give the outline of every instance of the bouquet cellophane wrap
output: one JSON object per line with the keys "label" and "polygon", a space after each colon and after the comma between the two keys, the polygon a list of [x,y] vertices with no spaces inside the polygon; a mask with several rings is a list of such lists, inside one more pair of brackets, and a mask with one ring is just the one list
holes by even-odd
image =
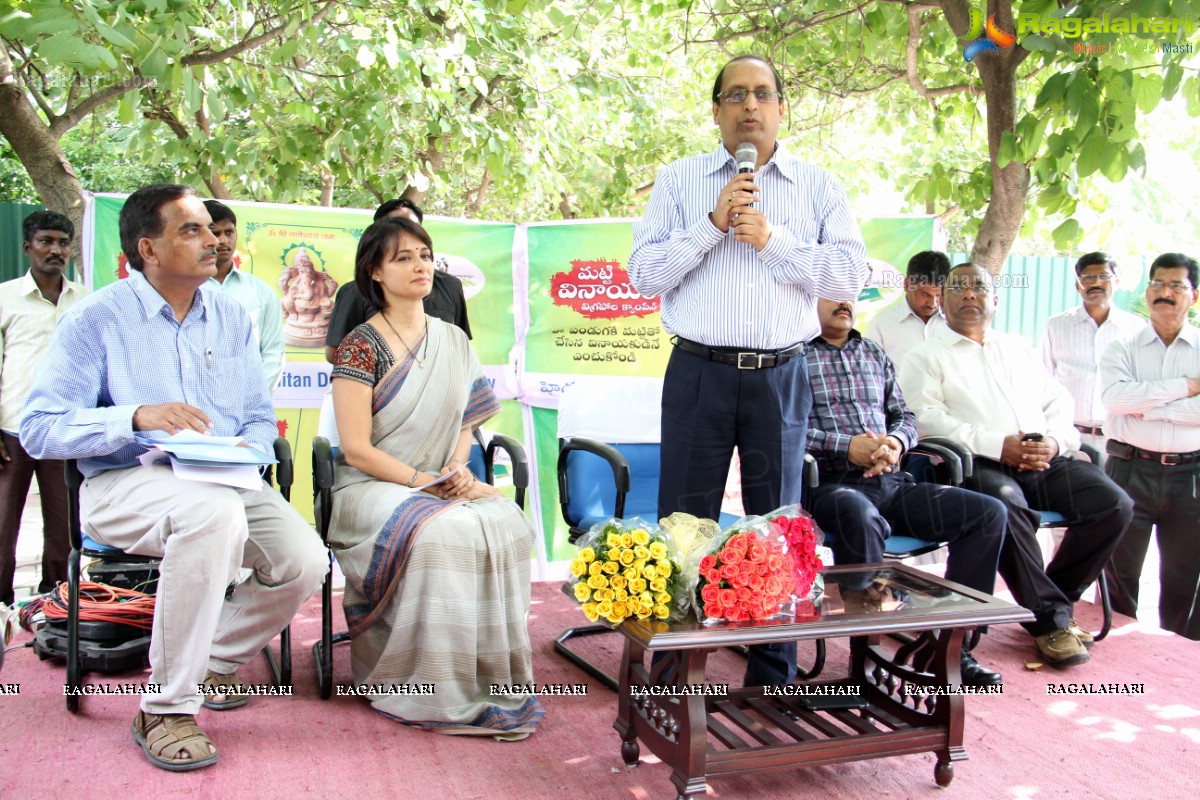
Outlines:
{"label": "bouquet cellophane wrap", "polygon": [[615,626],[630,618],[664,621],[678,619],[682,616],[678,608],[680,567],[672,552],[662,527],[638,517],[627,519],[611,518],[594,526],[578,542],[578,553],[570,564],[571,576],[564,587],[581,605],[585,615],[592,622],[603,621]]}

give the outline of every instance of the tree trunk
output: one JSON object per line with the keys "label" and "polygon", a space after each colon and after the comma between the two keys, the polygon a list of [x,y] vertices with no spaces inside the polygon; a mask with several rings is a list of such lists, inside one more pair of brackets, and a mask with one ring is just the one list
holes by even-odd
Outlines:
{"label": "tree trunk", "polygon": [[[1024,217],[1030,180],[1029,170],[1024,163],[1014,161],[1002,169],[997,166],[1002,132],[1015,130],[1016,96],[1016,74],[1019,64],[1029,55],[1028,51],[1015,44],[994,52],[981,53],[974,61],[984,89],[992,194],[971,254],[971,260],[986,268],[994,275],[999,275],[1019,233]],[[943,8],[954,32],[961,37],[966,33],[969,4],[958,0],[943,0]],[[1015,31],[1011,2],[990,3],[1000,29],[1008,31]]]}
{"label": "tree trunk", "polygon": [[83,196],[80,182],[59,144],[20,86],[5,48],[0,46],[0,132],[10,143],[17,157],[26,169],[44,205],[50,210],[62,213],[72,220],[76,228],[75,251],[79,256],[83,216]]}
{"label": "tree trunk", "polygon": [[331,207],[333,204],[333,195],[335,182],[333,173],[328,170],[321,170],[320,174],[322,186],[319,205],[325,207]]}

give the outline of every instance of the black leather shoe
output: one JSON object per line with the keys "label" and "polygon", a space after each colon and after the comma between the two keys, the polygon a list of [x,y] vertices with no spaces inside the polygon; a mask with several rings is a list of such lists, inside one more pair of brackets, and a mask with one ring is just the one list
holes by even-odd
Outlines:
{"label": "black leather shoe", "polygon": [[1003,683],[1003,679],[1000,673],[987,668],[977,662],[970,653],[964,652],[961,658],[961,677],[963,686],[990,686]]}

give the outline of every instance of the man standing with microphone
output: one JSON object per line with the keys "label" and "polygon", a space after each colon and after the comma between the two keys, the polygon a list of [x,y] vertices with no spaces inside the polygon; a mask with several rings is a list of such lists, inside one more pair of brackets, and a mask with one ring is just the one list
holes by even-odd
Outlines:
{"label": "man standing with microphone", "polygon": [[[663,384],[659,512],[662,517],[676,511],[717,519],[733,449],[740,453],[745,512],[758,515],[799,500],[811,396],[803,343],[820,334],[816,299],[855,300],[868,272],[865,247],[841,186],[823,169],[797,161],[776,139],[785,103],[777,70],[762,57],[747,55],[732,59],[717,75],[712,94],[713,120],[720,130],[721,144],[713,153],[681,159],[659,173],[643,220],[635,226],[629,270],[633,284],[643,296],[660,296],[663,326],[676,337]],[[745,678],[746,685],[787,684],[795,677],[795,643],[753,646]]]}

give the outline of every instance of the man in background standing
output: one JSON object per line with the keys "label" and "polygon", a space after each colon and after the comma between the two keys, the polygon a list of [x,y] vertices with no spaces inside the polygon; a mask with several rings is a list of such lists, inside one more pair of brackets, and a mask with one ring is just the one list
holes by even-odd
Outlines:
{"label": "man in background standing", "polygon": [[1104,452],[1103,423],[1106,411],[1101,399],[1100,363],[1105,351],[1112,342],[1134,335],[1145,327],[1144,319],[1113,306],[1112,299],[1119,282],[1116,261],[1104,252],[1092,252],[1081,257],[1075,265],[1076,289],[1083,301],[1080,306],[1053,316],[1048,320],[1042,341],[1041,354],[1046,368],[1068,391],[1074,401],[1074,423],[1084,442]]}
{"label": "man in background standing", "polygon": [[942,290],[950,268],[948,257],[943,253],[936,251],[922,251],[909,260],[904,281],[904,296],[874,316],[863,334],[867,338],[878,342],[898,370],[909,349],[924,340],[940,326],[944,324],[941,309]]}
{"label": "man in background standing", "polygon": [[257,339],[263,374],[268,395],[272,392],[281,374],[284,358],[284,345],[279,297],[269,283],[237,268],[234,260],[238,237],[236,216],[230,208],[215,200],[206,200],[204,204],[212,219],[210,229],[217,238],[216,275],[205,284],[207,289],[220,292],[238,301],[247,312]]}
{"label": "man in background standing", "polygon": [[1146,299],[1151,321],[1132,337],[1120,340],[1107,349],[1102,359],[1103,399],[1108,411],[1107,474],[1133,498],[1134,518],[1107,568],[1115,611],[1136,616],[1140,575],[1152,531],[1155,527],[1160,556],[1160,583],[1159,614],[1161,627],[1194,640],[1200,640],[1200,606],[1197,601],[1200,584],[1200,342],[1200,331],[1187,321],[1190,308],[1199,300],[1200,268],[1196,260],[1180,253],[1161,254],[1151,265]]}
{"label": "man in background standing", "polygon": [[12,605],[14,598],[15,553],[21,518],[33,476],[37,477],[43,516],[42,572],[38,592],[43,594],[67,578],[67,561],[70,548],[67,528],[64,465],[63,460],[35,460],[26,453],[18,437],[24,405],[60,315],[90,291],[81,284],[70,281],[63,275],[71,259],[74,225],[66,216],[48,210],[27,215],[23,223],[23,250],[31,266],[23,277],[0,284],[0,602]]}

